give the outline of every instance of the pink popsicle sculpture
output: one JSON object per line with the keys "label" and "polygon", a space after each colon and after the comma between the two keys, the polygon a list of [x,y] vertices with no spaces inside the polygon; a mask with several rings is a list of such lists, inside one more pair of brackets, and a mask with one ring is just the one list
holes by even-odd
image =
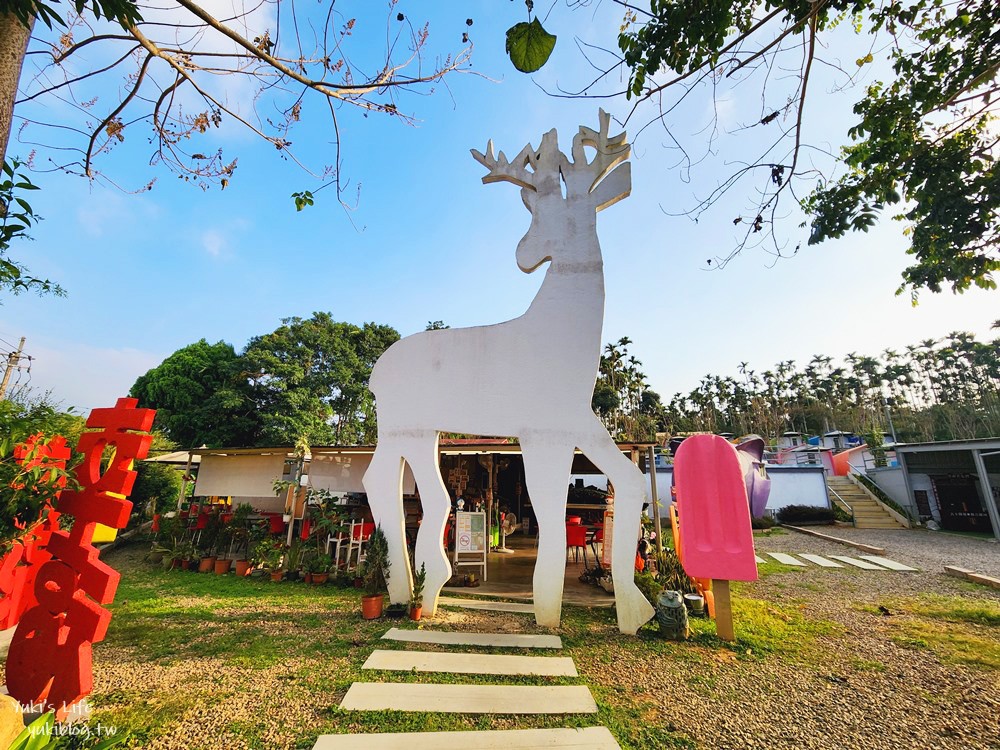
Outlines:
{"label": "pink popsicle sculpture", "polygon": [[690,577],[712,579],[716,610],[718,636],[726,640],[734,640],[729,594],[729,580],[749,581],[758,579],[746,486],[736,451],[728,441],[716,435],[696,435],[686,439],[677,450],[674,465],[681,544],[684,551],[683,566]]}

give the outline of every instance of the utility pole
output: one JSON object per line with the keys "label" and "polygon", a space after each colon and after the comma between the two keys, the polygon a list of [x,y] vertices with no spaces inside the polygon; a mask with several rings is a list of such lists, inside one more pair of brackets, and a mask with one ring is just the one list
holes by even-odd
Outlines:
{"label": "utility pole", "polygon": [[7,365],[0,387],[0,401],[5,397],[12,370],[18,366],[26,339],[23,335],[21,336],[17,351],[9,353],[7,357]]}

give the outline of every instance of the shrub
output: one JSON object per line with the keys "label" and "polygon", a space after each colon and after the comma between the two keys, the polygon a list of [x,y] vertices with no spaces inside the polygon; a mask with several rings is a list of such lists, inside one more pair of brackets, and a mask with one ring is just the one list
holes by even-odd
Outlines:
{"label": "shrub", "polygon": [[832,524],[834,521],[834,514],[833,510],[829,508],[800,505],[790,505],[779,510],[777,514],[778,521],[782,523],[795,524],[806,523],[813,524]]}
{"label": "shrub", "polygon": [[773,518],[769,516],[764,516],[762,517],[753,517],[751,520],[752,529],[770,529],[776,524]]}

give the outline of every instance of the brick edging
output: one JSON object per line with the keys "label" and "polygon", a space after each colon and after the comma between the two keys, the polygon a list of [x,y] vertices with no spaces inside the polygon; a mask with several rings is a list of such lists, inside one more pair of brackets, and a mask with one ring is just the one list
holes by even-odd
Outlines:
{"label": "brick edging", "polygon": [[1000,579],[982,574],[973,572],[973,571],[955,566],[944,566],[944,570],[947,575],[959,578],[996,589],[1000,589]]}

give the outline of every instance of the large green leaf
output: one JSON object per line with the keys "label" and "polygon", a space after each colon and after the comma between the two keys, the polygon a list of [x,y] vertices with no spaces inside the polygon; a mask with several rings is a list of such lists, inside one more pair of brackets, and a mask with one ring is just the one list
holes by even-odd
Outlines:
{"label": "large green leaf", "polygon": [[531,73],[537,71],[546,63],[554,48],[557,37],[545,31],[540,22],[536,18],[530,22],[521,22],[508,29],[506,36],[506,50],[515,68],[524,73]]}

